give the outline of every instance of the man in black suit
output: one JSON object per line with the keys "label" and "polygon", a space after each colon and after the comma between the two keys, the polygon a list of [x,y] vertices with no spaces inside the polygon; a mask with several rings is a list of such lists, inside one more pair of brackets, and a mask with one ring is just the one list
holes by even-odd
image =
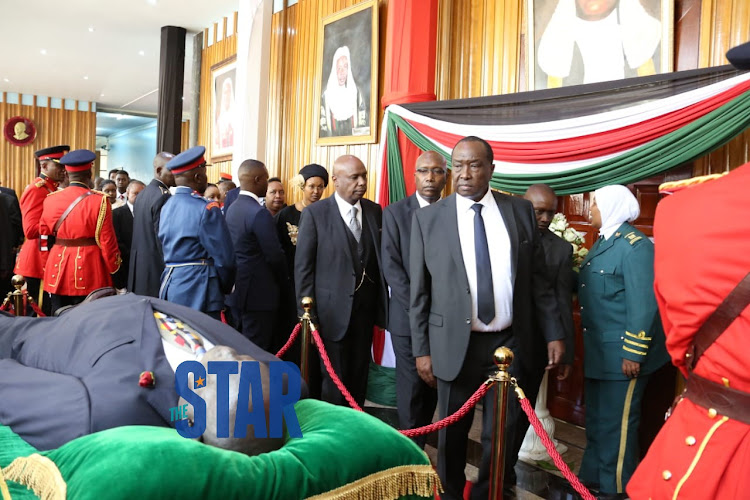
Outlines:
{"label": "man in black suit", "polygon": [[24,236],[22,222],[22,217],[19,200],[15,190],[7,187],[0,186],[0,192],[8,197],[3,199],[3,202],[6,208],[14,232],[12,241],[14,242],[14,247],[20,246],[24,240]]}
{"label": "man in black suit", "polygon": [[[4,300],[8,292],[13,290],[11,283],[16,256],[16,249],[23,243],[24,237],[23,229],[21,223],[20,208],[16,214],[13,203],[14,198],[4,192],[0,192],[0,301]],[[18,205],[17,198],[14,203]]]}
{"label": "man in black suit", "polygon": [[59,317],[35,318],[7,316],[0,312],[0,402],[0,423],[8,426],[33,446],[43,450],[52,449],[80,436],[110,428],[127,425],[175,426],[170,417],[170,408],[176,407],[179,399],[175,389],[175,369],[183,360],[200,360],[194,351],[181,349],[160,324],[176,325],[178,321],[194,331],[207,351],[216,344],[226,346],[262,362],[278,361],[274,356],[260,349],[229,326],[187,307],[153,298],[127,294],[102,298],[73,308]]}
{"label": "man in black suit", "polygon": [[133,239],[131,247],[128,280],[128,290],[139,295],[158,297],[161,283],[161,275],[165,267],[161,245],[157,235],[161,209],[170,196],[169,187],[175,186],[174,176],[170,170],[166,168],[166,164],[175,156],[171,153],[161,152],[154,158],[154,178],[146,188],[137,197],[133,212]]}
{"label": "man in black suit", "polygon": [[256,160],[246,160],[239,166],[238,175],[241,190],[238,198],[226,213],[226,221],[234,247],[237,272],[234,291],[227,299],[237,328],[246,337],[265,350],[270,350],[275,317],[280,301],[282,291],[286,293],[288,278],[284,255],[271,214],[260,205],[259,198],[265,195],[268,184],[268,172],[264,164]]}
{"label": "man in black suit", "polygon": [[[359,159],[349,154],[338,158],[334,164],[332,178],[337,192],[333,196],[308,206],[302,213],[298,233],[295,260],[295,277],[298,305],[303,297],[312,297],[319,330],[334,369],[360,406],[365,402],[373,327],[385,325],[386,292],[382,275],[380,254],[382,214],[380,206],[363,198],[367,188],[367,170]],[[323,373],[322,400],[346,406],[346,401],[321,364]]]}
{"label": "man in black suit", "polygon": [[[434,387],[427,385],[419,376],[412,351],[411,332],[409,321],[410,280],[409,275],[410,238],[412,219],[414,212],[439,200],[447,179],[447,167],[445,158],[435,151],[427,151],[417,159],[415,167],[416,190],[415,194],[386,207],[383,213],[383,230],[382,241],[383,273],[390,290],[388,313],[388,326],[396,359],[396,394],[400,429],[410,429],[427,425],[432,421],[437,402],[437,393]],[[422,448],[425,444],[426,436],[420,436],[414,439]]]}
{"label": "man in black suit", "polygon": [[144,183],[138,180],[131,180],[126,191],[127,198],[125,204],[113,210],[112,215],[115,232],[122,260],[121,266],[113,276],[113,284],[118,289],[123,289],[127,287],[128,282],[129,266],[133,232],[133,213],[135,200],[140,192],[146,187]]}
{"label": "man in black suit", "polygon": [[575,332],[572,309],[572,295],[577,289],[577,274],[573,269],[573,249],[572,245],[549,230],[551,222],[557,210],[558,200],[554,190],[546,184],[536,184],[529,187],[525,194],[524,198],[531,202],[534,209],[541,242],[545,253],[546,277],[554,293],[560,317],[558,326],[564,333],[566,342],[565,351],[557,376],[558,380],[564,380],[569,376],[575,353]]}
{"label": "man in black suit", "polygon": [[[513,349],[516,358],[510,370],[523,388],[527,388],[528,373],[559,364],[564,348],[563,337],[554,323],[559,316],[553,296],[544,275],[544,256],[531,203],[525,200],[493,192],[488,187],[494,169],[492,148],[484,140],[471,136],[458,141],[452,152],[452,176],[456,194],[415,212],[412,226],[410,259],[411,299],[410,319],[414,354],[420,376],[429,384],[437,382],[439,416],[443,418],[457,410],[496,369],[493,360],[494,349],[504,345]],[[467,442],[474,411],[464,418],[439,432],[438,449],[438,472],[445,490],[444,499],[463,499]],[[488,498],[494,392],[493,388],[484,400],[482,439],[483,451],[478,480],[472,491],[472,498]],[[524,416],[517,402],[509,398],[506,434],[506,485],[512,487],[515,482],[513,469],[521,443],[514,436]],[[547,343],[547,357],[538,351]]]}

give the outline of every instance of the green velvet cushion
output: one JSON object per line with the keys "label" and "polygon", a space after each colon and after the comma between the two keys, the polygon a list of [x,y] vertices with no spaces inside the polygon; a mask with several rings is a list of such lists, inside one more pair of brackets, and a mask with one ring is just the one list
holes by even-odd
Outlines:
{"label": "green velvet cushion", "polygon": [[[12,431],[9,427],[0,424],[0,469],[8,466],[15,458],[27,456],[37,452],[37,450]],[[34,493],[25,487],[9,480],[7,484],[12,500],[31,499],[36,499],[37,497]]]}
{"label": "green velvet cushion", "polygon": [[208,446],[179,436],[174,429],[139,426],[115,428],[79,438],[55,450],[42,453],[55,462],[67,484],[68,498],[80,499],[203,498],[289,499],[304,498],[332,490],[383,470],[404,465],[429,465],[428,457],[414,443],[377,419],[366,414],[315,400],[302,400],[295,407],[303,434],[303,438],[289,439],[281,450],[253,457]]}

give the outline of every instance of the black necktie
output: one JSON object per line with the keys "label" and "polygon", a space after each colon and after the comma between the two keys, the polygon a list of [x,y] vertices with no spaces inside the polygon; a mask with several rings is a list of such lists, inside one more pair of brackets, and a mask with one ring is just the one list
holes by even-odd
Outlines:
{"label": "black necktie", "polygon": [[494,291],[491,266],[490,257],[484,222],[481,214],[482,204],[476,203],[471,207],[475,211],[474,224],[474,242],[476,262],[477,280],[477,293],[478,319],[487,325],[492,322],[495,316]]}

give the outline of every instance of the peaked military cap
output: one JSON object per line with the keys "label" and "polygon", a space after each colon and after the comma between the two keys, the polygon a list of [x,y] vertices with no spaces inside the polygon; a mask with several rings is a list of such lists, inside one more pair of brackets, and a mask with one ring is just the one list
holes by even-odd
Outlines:
{"label": "peaked military cap", "polygon": [[60,145],[51,147],[38,150],[34,154],[36,158],[40,161],[52,160],[53,161],[58,162],[64,155],[70,151],[70,146],[66,145]]}
{"label": "peaked military cap", "polygon": [[170,170],[173,174],[180,174],[191,170],[207,163],[204,157],[205,151],[205,147],[201,146],[195,146],[177,155],[166,164],[166,168]]}
{"label": "peaked military cap", "polygon": [[746,42],[731,49],[725,54],[730,63],[736,68],[742,70],[750,70],[750,42]]}
{"label": "peaked military cap", "polygon": [[91,169],[96,158],[96,154],[90,150],[84,149],[79,149],[71,152],[65,155],[60,159],[60,163],[65,166],[66,170],[69,172],[80,172]]}
{"label": "peaked military cap", "polygon": [[232,175],[231,173],[221,172],[220,175],[220,181],[218,182],[227,181],[232,181]]}

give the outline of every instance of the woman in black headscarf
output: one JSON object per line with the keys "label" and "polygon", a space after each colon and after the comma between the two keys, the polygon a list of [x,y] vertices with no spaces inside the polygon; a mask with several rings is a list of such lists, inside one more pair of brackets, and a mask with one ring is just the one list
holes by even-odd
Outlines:
{"label": "woman in black headscarf", "polygon": [[299,201],[282,209],[275,217],[280,241],[286,256],[289,275],[293,281],[294,273],[294,262],[298,227],[302,212],[307,206],[320,200],[329,180],[329,174],[323,166],[316,164],[310,164],[303,167],[298,174],[291,180],[291,184],[301,189],[303,196]]}

